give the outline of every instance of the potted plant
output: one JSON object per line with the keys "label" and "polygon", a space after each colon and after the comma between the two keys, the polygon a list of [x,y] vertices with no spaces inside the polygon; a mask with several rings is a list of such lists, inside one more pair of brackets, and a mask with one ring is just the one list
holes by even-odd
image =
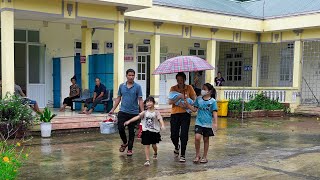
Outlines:
{"label": "potted plant", "polygon": [[56,115],[57,114],[51,114],[53,113],[49,110],[50,109],[46,107],[43,112],[39,114],[39,119],[41,123],[40,125],[41,131],[41,137],[50,137],[51,135],[52,126],[51,121]]}

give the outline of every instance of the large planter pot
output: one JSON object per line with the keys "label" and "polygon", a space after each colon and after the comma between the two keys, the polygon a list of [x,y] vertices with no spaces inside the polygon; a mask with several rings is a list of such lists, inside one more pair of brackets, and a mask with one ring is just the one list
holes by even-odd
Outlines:
{"label": "large planter pot", "polygon": [[52,124],[50,123],[42,123],[40,124],[41,132],[41,137],[51,137]]}
{"label": "large planter pot", "polygon": [[285,116],[285,112],[282,110],[270,110],[272,111],[267,111],[267,116],[270,117],[281,117]]}
{"label": "large planter pot", "polygon": [[[266,111],[262,110],[256,110],[252,111],[244,111],[243,113],[243,117],[246,118],[252,118],[265,117],[266,115]],[[230,112],[229,110],[228,115],[230,117],[235,117],[240,118],[242,117],[242,113],[240,112]]]}

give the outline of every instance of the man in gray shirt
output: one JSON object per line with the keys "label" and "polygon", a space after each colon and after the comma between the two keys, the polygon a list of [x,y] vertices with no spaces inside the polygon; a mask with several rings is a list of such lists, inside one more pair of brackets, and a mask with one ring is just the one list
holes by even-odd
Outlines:
{"label": "man in gray shirt", "polygon": [[34,100],[32,100],[26,97],[26,96],[23,92],[20,86],[16,84],[15,83],[14,89],[14,93],[16,96],[20,96],[23,100],[24,103],[26,103],[26,102],[32,107],[35,112],[40,113],[41,113],[41,110],[40,110],[38,105],[36,101]]}

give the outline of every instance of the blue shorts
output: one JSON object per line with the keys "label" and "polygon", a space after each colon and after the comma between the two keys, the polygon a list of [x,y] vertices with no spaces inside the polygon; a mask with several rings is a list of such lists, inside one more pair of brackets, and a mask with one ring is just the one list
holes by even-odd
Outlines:
{"label": "blue shorts", "polygon": [[32,105],[34,105],[38,103],[34,100],[31,100],[27,98],[23,98],[23,104],[29,103],[27,104]]}
{"label": "blue shorts", "polygon": [[30,100],[29,98],[29,103],[30,105],[34,105],[38,103],[34,100]]}

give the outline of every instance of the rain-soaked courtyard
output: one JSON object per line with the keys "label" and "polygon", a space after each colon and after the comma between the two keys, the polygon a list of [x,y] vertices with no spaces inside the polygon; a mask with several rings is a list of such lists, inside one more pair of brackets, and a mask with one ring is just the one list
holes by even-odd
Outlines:
{"label": "rain-soaked courtyard", "polygon": [[57,180],[64,179],[177,179],[276,179],[320,179],[320,120],[316,118],[293,117],[289,118],[246,119],[242,125],[240,120],[233,119],[219,118],[219,129],[214,137],[210,139],[209,155],[207,164],[192,164],[195,155],[194,142],[193,122],[190,129],[186,158],[187,163],[180,163],[174,156],[170,137],[169,122],[166,120],[166,130],[162,132],[162,141],[159,145],[158,160],[151,160],[151,166],[144,167],[145,158],[143,145],[136,139],[134,146],[134,155],[129,157],[119,152],[120,139],[118,134],[106,135],[100,134],[98,130],[85,132],[55,134],[49,139],[42,139],[36,136],[29,142],[30,158],[22,167],[19,179],[53,179]]}

